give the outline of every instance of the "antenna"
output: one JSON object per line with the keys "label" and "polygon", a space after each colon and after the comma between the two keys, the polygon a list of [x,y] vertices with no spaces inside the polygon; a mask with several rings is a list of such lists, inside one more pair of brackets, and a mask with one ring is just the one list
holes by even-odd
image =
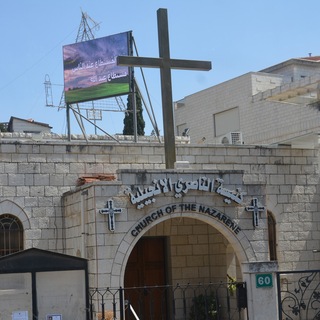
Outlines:
{"label": "antenna", "polygon": [[[80,25],[78,31],[76,39],[76,42],[80,42],[94,39],[94,34],[93,30],[94,30],[98,31],[100,27],[100,23],[95,22],[88,14],[82,11],[82,17]],[[91,24],[92,26],[89,25]]]}
{"label": "antenna", "polygon": [[45,88],[46,104],[46,106],[53,106],[52,88],[52,87],[49,75],[47,73],[45,76],[45,83],[44,81]]}

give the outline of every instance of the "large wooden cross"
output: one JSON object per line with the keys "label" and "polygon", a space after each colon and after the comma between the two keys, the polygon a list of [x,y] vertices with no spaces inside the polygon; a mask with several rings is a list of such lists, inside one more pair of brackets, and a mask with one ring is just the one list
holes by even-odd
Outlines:
{"label": "large wooden cross", "polygon": [[180,59],[170,59],[169,40],[167,9],[158,9],[157,14],[158,26],[159,58],[136,57],[130,56],[118,56],[117,61],[118,65],[124,66],[160,68],[161,80],[162,109],[163,115],[164,140],[165,146],[165,160],[167,169],[173,169],[176,161],[175,138],[172,91],[171,74],[171,69],[200,70],[207,71],[211,69],[211,61],[182,60]]}

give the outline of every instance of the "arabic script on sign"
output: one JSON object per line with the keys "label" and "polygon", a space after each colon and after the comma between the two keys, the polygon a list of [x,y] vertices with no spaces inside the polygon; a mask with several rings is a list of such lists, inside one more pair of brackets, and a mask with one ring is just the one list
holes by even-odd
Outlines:
{"label": "arabic script on sign", "polygon": [[180,198],[188,193],[189,190],[196,190],[209,192],[216,193],[224,197],[224,202],[229,204],[233,201],[238,204],[242,203],[244,194],[239,187],[235,190],[230,190],[223,187],[223,179],[218,178],[212,179],[205,177],[200,177],[199,179],[192,181],[185,181],[181,178],[176,181],[177,182],[172,182],[171,178],[155,179],[151,182],[154,184],[143,189],[139,187],[136,188],[136,192],[135,195],[129,187],[125,190],[125,194],[129,196],[131,203],[137,205],[137,209],[141,209],[145,206],[149,205],[155,202],[155,196],[160,194],[164,194],[170,192],[174,192],[174,198]]}

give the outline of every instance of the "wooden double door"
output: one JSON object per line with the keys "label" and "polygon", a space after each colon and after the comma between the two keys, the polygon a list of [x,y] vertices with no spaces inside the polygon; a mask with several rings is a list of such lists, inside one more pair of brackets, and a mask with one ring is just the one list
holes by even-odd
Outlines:
{"label": "wooden double door", "polygon": [[166,275],[166,270],[167,266],[166,259],[167,254],[166,249],[166,237],[143,237],[138,242],[132,251],[129,258],[126,268],[124,286],[125,284],[125,298],[130,304],[126,312],[126,319],[135,319],[133,313],[134,311],[141,320],[160,320],[167,319],[168,307],[167,301],[168,297],[165,286],[167,282]]}

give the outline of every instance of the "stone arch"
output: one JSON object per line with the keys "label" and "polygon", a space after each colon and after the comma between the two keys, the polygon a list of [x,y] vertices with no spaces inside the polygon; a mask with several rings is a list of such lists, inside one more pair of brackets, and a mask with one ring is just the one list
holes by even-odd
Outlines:
{"label": "stone arch", "polygon": [[23,228],[23,230],[27,230],[31,228],[30,221],[24,210],[18,205],[15,203],[9,200],[5,200],[0,202],[0,215],[5,214],[10,214],[18,218],[22,224]]}
{"label": "stone arch", "polygon": [[275,195],[268,195],[266,198],[266,206],[268,210],[272,212],[274,216],[279,216],[282,212],[282,206],[277,203],[277,196]]}
{"label": "stone arch", "polygon": [[[155,221],[147,226],[135,237],[133,237],[130,230],[125,236],[120,244],[116,253],[111,272],[111,285],[116,287],[120,285],[122,286],[127,263],[127,262],[132,251],[138,240],[152,228],[157,225],[169,219],[178,218],[191,218],[196,219],[208,224],[213,227],[223,235],[229,242],[232,247],[233,247],[240,264],[257,260],[255,252],[249,240],[246,235],[242,230],[237,234],[233,233],[224,223],[217,219],[212,218],[210,215],[188,211],[182,212],[177,211],[160,217]],[[141,217],[136,223],[143,221],[145,217]],[[171,206],[169,204],[165,207]]]}

